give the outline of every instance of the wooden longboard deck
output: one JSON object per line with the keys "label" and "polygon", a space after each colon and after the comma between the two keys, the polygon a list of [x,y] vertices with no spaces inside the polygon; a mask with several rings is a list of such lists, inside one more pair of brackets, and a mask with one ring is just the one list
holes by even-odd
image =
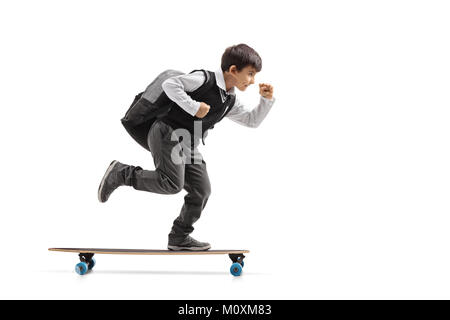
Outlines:
{"label": "wooden longboard deck", "polygon": [[142,249],[119,249],[97,248],[48,248],[49,251],[81,253],[104,254],[113,254],[136,255],[193,255],[216,254],[236,254],[249,253],[249,250],[212,250],[200,251],[178,250],[164,250]]}

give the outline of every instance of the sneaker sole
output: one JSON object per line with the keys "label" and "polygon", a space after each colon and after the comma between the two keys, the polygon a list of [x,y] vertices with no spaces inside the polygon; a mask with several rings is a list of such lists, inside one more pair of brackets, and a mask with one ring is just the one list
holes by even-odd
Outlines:
{"label": "sneaker sole", "polygon": [[210,245],[202,247],[189,247],[177,246],[169,245],[168,248],[170,250],[174,250],[178,251],[182,250],[193,251],[205,251],[211,248],[211,246]]}
{"label": "sneaker sole", "polygon": [[114,160],[109,166],[104,175],[101,181],[98,191],[98,200],[103,203],[104,202],[106,202],[106,200],[104,201],[102,201],[101,197],[101,193],[103,189],[104,184],[107,177],[114,167],[118,162],[117,160]]}

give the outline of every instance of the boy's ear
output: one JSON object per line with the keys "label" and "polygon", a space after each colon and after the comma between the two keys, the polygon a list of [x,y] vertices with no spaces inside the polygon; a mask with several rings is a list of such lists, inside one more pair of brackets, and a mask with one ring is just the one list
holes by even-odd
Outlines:
{"label": "boy's ear", "polygon": [[238,71],[236,65],[231,65],[228,70],[229,73],[237,73]]}

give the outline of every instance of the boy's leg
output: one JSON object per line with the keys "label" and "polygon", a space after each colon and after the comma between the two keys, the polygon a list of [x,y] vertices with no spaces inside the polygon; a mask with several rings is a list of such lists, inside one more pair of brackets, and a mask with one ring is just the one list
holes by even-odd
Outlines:
{"label": "boy's leg", "polygon": [[117,161],[113,161],[107,170],[100,184],[99,191],[99,200],[104,203],[116,188],[123,185],[132,186],[136,189],[139,190],[162,194],[173,194],[182,190],[184,185],[184,160],[178,162],[178,164],[172,161],[172,150],[178,150],[182,156],[182,149],[179,142],[170,140],[173,131],[171,127],[159,121],[155,121],[148,134],[148,141],[153,157],[156,169],[154,170],[144,170],[138,166],[137,167],[123,164]]}
{"label": "boy's leg", "polygon": [[[184,198],[184,204],[179,215],[175,220],[171,231],[169,235],[169,248],[174,248],[179,249],[180,245],[190,247],[200,247],[204,250],[211,246],[207,243],[200,243],[192,239],[189,235],[194,230],[193,225],[200,217],[202,212],[206,205],[211,192],[211,187],[206,167],[206,163],[203,161],[199,164],[186,164],[185,169],[185,178],[184,189],[188,192]],[[189,243],[194,241],[197,243]]]}
{"label": "boy's leg", "polygon": [[[185,160],[180,143],[176,141],[171,140],[173,129],[161,121],[156,121],[150,130],[148,136],[148,142],[153,158],[156,170],[144,170],[138,166],[134,173],[134,179],[132,179],[132,185],[135,189],[145,191],[162,194],[172,194],[177,193],[182,190],[184,185],[185,165]],[[172,160],[172,153],[177,153],[180,157],[176,163]]]}

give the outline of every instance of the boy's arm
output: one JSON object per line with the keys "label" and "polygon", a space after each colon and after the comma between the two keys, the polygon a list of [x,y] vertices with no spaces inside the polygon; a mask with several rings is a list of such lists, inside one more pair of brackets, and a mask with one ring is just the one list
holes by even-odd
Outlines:
{"label": "boy's arm", "polygon": [[198,111],[200,107],[200,103],[192,99],[186,92],[192,92],[199,88],[205,81],[205,77],[202,71],[197,71],[189,74],[172,77],[168,79],[162,83],[162,87],[167,96],[185,111],[194,116],[195,116]]}
{"label": "boy's arm", "polygon": [[[273,89],[271,86],[271,94],[266,94],[262,88],[260,91],[261,96],[258,106],[252,110],[247,110],[244,105],[239,102],[237,98],[235,104],[231,110],[226,116],[232,120],[240,124],[245,126],[254,128],[258,127],[267,115],[271,109],[276,99],[272,97]],[[269,97],[271,98],[264,98],[263,94]]]}

